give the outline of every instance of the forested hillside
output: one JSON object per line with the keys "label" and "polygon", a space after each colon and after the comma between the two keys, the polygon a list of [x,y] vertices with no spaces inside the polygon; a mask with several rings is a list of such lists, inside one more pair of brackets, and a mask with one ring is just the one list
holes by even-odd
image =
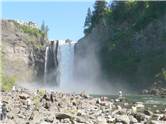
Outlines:
{"label": "forested hillside", "polygon": [[88,54],[87,50],[89,46],[88,44],[95,44],[95,53],[99,60],[103,74],[103,77],[109,80],[122,80],[128,84],[132,87],[141,88],[145,88],[152,85],[151,84],[156,81],[164,85],[166,84],[166,2],[162,1],[127,1],[114,1],[111,3],[107,3],[104,1],[96,1],[94,5],[94,9],[92,13],[89,7],[88,12],[85,22],[84,30],[85,36],[80,40],[76,46],[76,54],[85,54],[84,57]]}

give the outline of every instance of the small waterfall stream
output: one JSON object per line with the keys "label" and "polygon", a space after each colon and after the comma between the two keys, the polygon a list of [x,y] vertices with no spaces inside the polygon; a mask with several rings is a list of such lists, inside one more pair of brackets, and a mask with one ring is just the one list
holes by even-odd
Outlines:
{"label": "small waterfall stream", "polygon": [[45,59],[44,72],[44,83],[48,82],[47,81],[47,69],[48,57],[48,53],[49,47],[47,45],[45,53]]}

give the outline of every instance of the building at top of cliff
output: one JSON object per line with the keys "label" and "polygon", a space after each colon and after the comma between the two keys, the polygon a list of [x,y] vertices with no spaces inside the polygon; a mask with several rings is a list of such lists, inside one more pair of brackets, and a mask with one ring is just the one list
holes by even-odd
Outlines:
{"label": "building at top of cliff", "polygon": [[16,20],[16,22],[22,25],[29,26],[33,28],[39,28],[37,29],[41,28],[35,23],[31,21],[28,21]]}

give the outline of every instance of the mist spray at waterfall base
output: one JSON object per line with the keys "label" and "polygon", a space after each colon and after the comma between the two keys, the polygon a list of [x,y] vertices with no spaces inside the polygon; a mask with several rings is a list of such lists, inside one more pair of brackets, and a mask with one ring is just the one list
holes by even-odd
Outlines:
{"label": "mist spray at waterfall base", "polygon": [[74,48],[75,42],[71,41],[72,42],[61,41],[57,41],[60,43],[54,43],[53,47],[49,46],[46,48],[44,77],[44,85],[40,83],[34,82],[36,83],[21,83],[22,87],[28,88],[31,89],[36,89],[43,88],[47,90],[48,91],[71,92],[77,92],[75,93],[83,92],[83,91],[87,93],[94,94],[115,94],[117,93],[119,89],[114,87],[120,87],[118,86],[114,86],[109,83],[101,78],[100,66],[99,65],[97,58],[94,54],[89,54],[89,56],[85,58],[83,58],[79,57],[79,65],[77,65],[77,69],[75,69],[74,54]]}
{"label": "mist spray at waterfall base", "polygon": [[[86,78],[82,79],[77,77],[78,76],[75,71],[76,71],[75,67],[74,56],[74,48],[75,42],[71,41],[71,42],[60,41],[59,44],[59,52],[58,56],[59,60],[59,64],[60,80],[60,86],[55,88],[57,90],[65,92],[80,92],[84,91],[89,93],[96,94],[106,93],[106,89],[104,87],[104,89],[99,85],[98,85],[96,80],[95,82],[95,77],[88,75],[93,78]],[[99,71],[97,66],[98,66],[97,64],[93,63],[93,66],[91,64],[91,67],[94,67],[93,70],[94,71],[93,74],[90,71],[91,75],[96,75],[95,73],[97,72],[98,73]],[[95,59],[95,58],[92,59],[97,62]],[[85,63],[83,64],[87,65],[89,64]],[[81,70],[79,71],[83,71],[85,70]],[[88,65],[86,68],[87,69]],[[109,89],[110,91],[110,86]],[[79,69],[81,69],[80,67]],[[107,85],[106,87],[108,87]],[[83,63],[83,60],[82,61]]]}

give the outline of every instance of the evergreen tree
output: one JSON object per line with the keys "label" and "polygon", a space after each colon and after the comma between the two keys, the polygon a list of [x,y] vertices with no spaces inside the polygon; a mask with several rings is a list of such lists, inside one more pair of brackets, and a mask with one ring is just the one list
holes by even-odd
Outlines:
{"label": "evergreen tree", "polygon": [[45,28],[45,22],[43,21],[41,25],[41,31],[44,32]]}
{"label": "evergreen tree", "polygon": [[105,15],[105,13],[107,2],[104,0],[96,0],[94,7],[94,9],[92,19],[92,26],[93,26],[98,23],[101,18]]}
{"label": "evergreen tree", "polygon": [[91,26],[91,22],[92,14],[90,8],[88,8],[87,15],[85,20],[84,27],[86,29],[90,27]]}
{"label": "evergreen tree", "polygon": [[43,37],[46,38],[48,33],[49,28],[48,28],[47,24],[46,26],[44,20],[41,25],[41,30],[43,33]]}
{"label": "evergreen tree", "polygon": [[46,26],[45,27],[45,31],[44,32],[46,36],[47,36],[49,28],[48,29],[48,25]]}
{"label": "evergreen tree", "polygon": [[92,21],[91,23],[92,14],[90,8],[88,8],[87,14],[84,25],[84,34],[86,35],[90,32],[91,28]]}

